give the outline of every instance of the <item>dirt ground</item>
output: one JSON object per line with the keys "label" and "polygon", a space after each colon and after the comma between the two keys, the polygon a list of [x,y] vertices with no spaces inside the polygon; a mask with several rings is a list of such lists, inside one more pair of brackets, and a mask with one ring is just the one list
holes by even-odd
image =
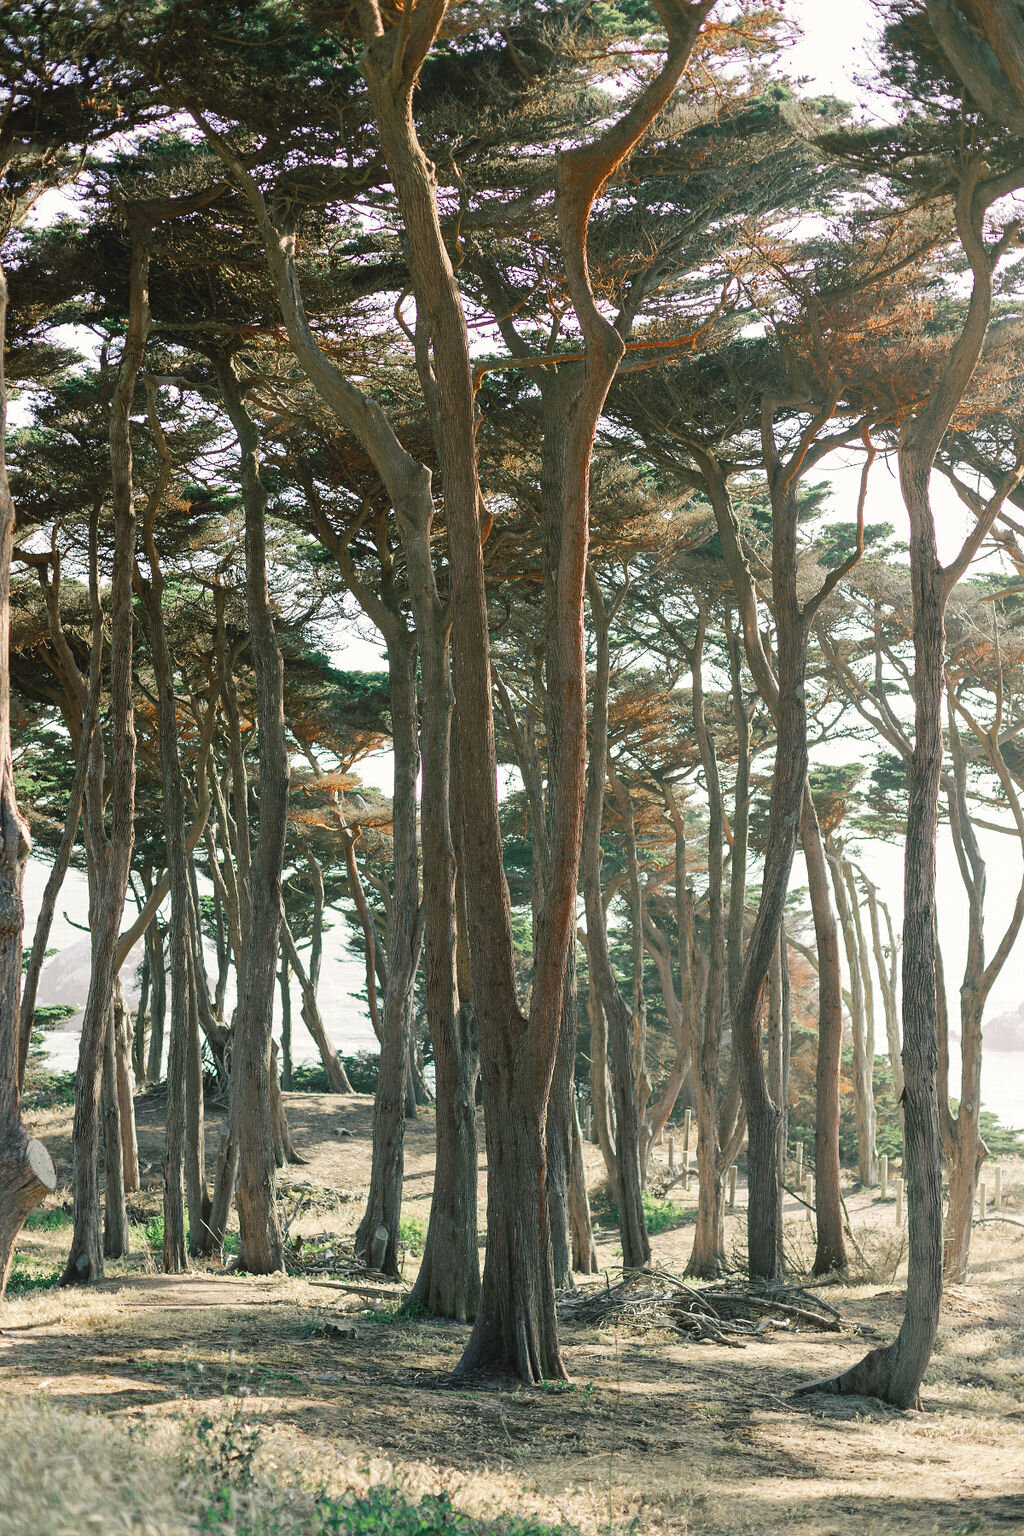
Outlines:
{"label": "dirt ground", "polygon": [[[949,1292],[921,1413],[898,1413],[862,1398],[790,1397],[793,1387],[850,1363],[899,1326],[906,1233],[896,1226],[894,1202],[851,1190],[846,1197],[859,1249],[849,1282],[824,1292],[845,1319],[842,1333],[768,1333],[737,1348],[689,1342],[665,1331],[565,1327],[562,1340],[572,1383],[545,1390],[451,1390],[443,1381],[465,1342],[465,1328],[419,1317],[400,1321],[388,1306],[299,1276],[255,1280],[207,1268],[185,1277],[161,1277],[139,1231],[139,1253],[111,1267],[105,1284],[86,1293],[42,1289],[12,1297],[0,1318],[0,1366],[7,1408],[21,1396],[135,1425],[194,1417],[205,1406],[246,1397],[247,1415],[266,1428],[265,1454],[299,1460],[323,1485],[343,1488],[356,1470],[427,1492],[445,1491],[470,1514],[536,1514],[590,1532],[740,1533],[844,1536],[848,1533],[1024,1532],[1024,1228],[990,1221],[975,1228],[971,1283]],[[290,1241],[352,1234],[369,1174],[371,1100],[362,1096],[288,1095],[285,1101],[296,1147],[308,1161],[281,1174],[281,1198]],[[407,1129],[405,1203],[411,1251],[429,1212],[433,1146],[432,1118],[427,1110]],[[130,1202],[139,1223],[158,1210],[163,1104],[155,1095],[138,1101],[143,1192]],[[23,1234],[20,1264],[29,1273],[56,1269],[69,1236],[57,1215]],[[35,1121],[65,1176],[69,1169],[70,1110],[50,1110]],[[656,1264],[681,1275],[693,1238],[687,1224],[652,1238]],[[796,1200],[787,1209],[786,1241],[795,1265],[809,1260],[812,1229]],[[1005,1164],[1004,1211],[1024,1218],[1024,1167]],[[612,1274],[620,1258],[614,1229],[599,1230],[599,1258]],[[743,1238],[742,1184],[726,1238],[738,1250]],[[697,1196],[676,1186],[669,1198],[691,1211]],[[587,1147],[593,1183],[603,1174],[597,1148]],[[208,1125],[211,1160],[220,1124],[212,1113]],[[418,1259],[409,1251],[405,1274],[413,1277]]]}

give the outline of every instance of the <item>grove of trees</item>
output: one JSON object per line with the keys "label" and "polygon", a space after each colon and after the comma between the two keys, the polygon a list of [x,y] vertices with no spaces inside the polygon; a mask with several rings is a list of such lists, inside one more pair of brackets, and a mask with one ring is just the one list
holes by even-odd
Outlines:
{"label": "grove of trees", "polygon": [[[138,1087],[166,1082],[163,1270],[219,1256],[235,1209],[244,1270],[265,1275],[284,1266],[276,1169],[297,1159],[282,1098],[293,1073],[292,977],[331,1092],[351,1090],[319,986],[329,910],[340,907],[365,970],[366,1004],[379,1045],[370,1187],[354,1250],[372,1270],[398,1275],[405,1123],[428,1097],[436,1104],[437,1172],[415,1303],[470,1327],[457,1375],[561,1379],[556,1292],[596,1268],[580,1117],[601,1146],[627,1270],[650,1264],[644,1197],[654,1146],[687,1105],[694,1113],[700,1201],[689,1273],[704,1280],[725,1270],[725,1179],[745,1144],[749,1282],[780,1279],[793,1050],[792,960],[813,967],[816,1275],[848,1264],[839,1143],[845,1032],[850,1031],[859,1182],[877,1183],[876,1044],[884,1038],[899,1104],[909,1205],[908,1301],[897,1336],[822,1388],[915,1405],[935,1339],[944,1279],[965,1279],[980,1166],[983,1011],[1024,923],[1024,883],[994,924],[978,827],[995,826],[1024,865],[1024,420],[1020,194],[1024,191],[1024,9],[1018,0],[879,0],[871,118],[786,76],[787,8],[760,0],[616,0],[616,4],[342,0],[13,0],[0,22],[0,1296],[24,1220],[57,1182],[49,1153],[25,1132],[20,1105],[41,972],[67,871],[87,876],[91,969],[74,1090],[73,1232],[62,1284],[93,1284],[128,1249]],[[970,914],[964,976],[944,973],[935,847],[951,836]],[[872,838],[903,842],[902,936],[860,855]],[[340,666],[339,635],[357,619],[379,634],[386,673]],[[35,932],[24,932],[22,884],[31,849],[51,866]],[[204,1090],[230,1104],[215,1166],[204,1164]],[[898,487],[910,544],[871,513],[883,477]],[[482,1105],[488,1187],[482,1268],[477,1236],[477,1105]],[[386,748],[394,767],[388,796],[360,783],[360,761]],[[142,1001],[128,1008],[121,967],[140,941]]]}

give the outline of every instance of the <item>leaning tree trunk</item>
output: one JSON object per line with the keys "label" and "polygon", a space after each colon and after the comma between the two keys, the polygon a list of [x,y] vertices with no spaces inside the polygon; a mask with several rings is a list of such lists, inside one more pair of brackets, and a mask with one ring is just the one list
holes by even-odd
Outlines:
{"label": "leaning tree trunk", "polygon": [[840,1097],[842,1038],[842,988],[837,927],[830,896],[825,850],[810,790],[806,785],[802,811],[801,832],[815,931],[818,965],[818,1033],[815,1090],[815,1193],[817,1240],[813,1274],[820,1275],[845,1268],[846,1258],[840,1173]]}
{"label": "leaning tree trunk", "polygon": [[[93,931],[90,981],[84,1013],[76,1087],[74,1127],[74,1225],[71,1248],[61,1285],[87,1283],[103,1278],[100,1234],[96,1156],[105,1037],[115,978],[119,929],[124,908],[134,835],[135,771],[135,740],[133,694],[133,619],[132,602],[136,528],[130,422],[133,395],[146,344],[149,322],[148,280],[149,230],[130,212],[131,242],[129,322],[111,408],[110,449],[114,541],[111,605],[110,655],[113,774],[110,797],[111,825]],[[94,840],[102,836],[102,820],[94,829]]]}
{"label": "leaning tree trunk", "polygon": [[6,393],[3,363],[7,298],[5,274],[0,266],[0,1298],[2,1302],[13,1259],[15,1243],[27,1216],[56,1185],[56,1171],[43,1143],[28,1137],[21,1119],[19,1056],[19,996],[22,970],[23,876],[30,849],[28,830],[17,806],[10,736],[10,574],[16,516],[6,472]]}
{"label": "leaning tree trunk", "polygon": [[[259,747],[259,840],[245,879],[248,926],[244,941],[245,959],[233,1034],[230,1116],[238,1160],[237,1196],[242,1264],[252,1273],[270,1273],[283,1269],[283,1244],[276,1204],[271,1043],[282,898],[281,886],[288,808],[289,761],[285,730],[282,659],[275,630],[267,581],[266,534],[266,493],[259,472],[257,429],[247,409],[231,358],[220,358],[217,370],[222,396],[238,440],[245,519],[246,590],[251,649],[256,682],[256,711]],[[236,806],[237,817],[246,817],[245,803]]]}
{"label": "leaning tree trunk", "polygon": [[[344,1065],[338,1052],[329,1038],[319,1007],[316,991],[298,952],[286,915],[282,912],[281,941],[283,966],[291,968],[299,982],[302,999],[302,1019],[318,1050],[327,1078],[330,1093],[351,1094],[353,1090]],[[291,1027],[289,1006],[289,1068],[290,1072]],[[283,999],[286,982],[282,980],[281,987]]]}

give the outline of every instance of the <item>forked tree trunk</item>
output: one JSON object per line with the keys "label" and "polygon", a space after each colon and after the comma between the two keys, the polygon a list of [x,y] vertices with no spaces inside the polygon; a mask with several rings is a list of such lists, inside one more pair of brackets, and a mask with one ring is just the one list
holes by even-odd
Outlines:
{"label": "forked tree trunk", "polygon": [[[129,322],[111,408],[110,444],[114,545],[111,590],[111,701],[113,772],[110,796],[111,825],[93,926],[90,983],[84,1012],[76,1086],[73,1134],[74,1158],[74,1227],[70,1252],[61,1285],[87,1283],[103,1278],[103,1260],[100,1237],[96,1156],[105,1040],[116,972],[119,930],[124,908],[134,835],[135,747],[133,688],[133,623],[132,598],[136,527],[130,423],[132,400],[148,334],[149,308],[148,298],[149,232],[134,213],[129,213],[131,236]],[[103,832],[101,813],[93,816],[94,855]]]}
{"label": "forked tree trunk", "polygon": [[842,987],[837,926],[831,900],[825,850],[810,790],[806,785],[802,811],[801,832],[814,923],[818,965],[818,1032],[815,1087],[815,1195],[817,1238],[813,1273],[819,1275],[846,1268],[846,1257],[840,1173],[840,1092],[843,1020],[842,1015]]}
{"label": "forked tree trunk", "polygon": [[7,401],[3,363],[7,298],[5,274],[0,266],[0,1298],[2,1302],[13,1259],[15,1243],[27,1216],[56,1185],[56,1171],[43,1143],[28,1137],[21,1119],[19,1053],[19,997],[21,981],[23,912],[22,893],[24,870],[30,850],[29,832],[17,806],[10,738],[10,575],[16,515],[9,487],[5,459]]}
{"label": "forked tree trunk", "polygon": [[[282,659],[277,640],[267,584],[266,535],[266,492],[259,474],[257,429],[247,409],[231,358],[217,358],[217,372],[222,396],[239,444],[245,524],[247,610],[256,687],[256,707],[259,747],[259,842],[246,879],[248,926],[244,941],[245,959],[233,1034],[230,1117],[238,1154],[237,1197],[242,1265],[252,1273],[271,1273],[283,1269],[283,1244],[275,1197],[274,1117],[271,1044],[282,897],[281,887],[288,807],[289,760],[285,733]],[[242,802],[236,812],[244,818],[247,808]]]}

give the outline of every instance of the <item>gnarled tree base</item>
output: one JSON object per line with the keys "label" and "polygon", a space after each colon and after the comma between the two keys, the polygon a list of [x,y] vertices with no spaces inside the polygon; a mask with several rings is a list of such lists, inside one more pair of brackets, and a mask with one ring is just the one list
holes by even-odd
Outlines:
{"label": "gnarled tree base", "polygon": [[874,1349],[854,1366],[836,1376],[813,1381],[795,1389],[792,1395],[797,1397],[820,1393],[836,1395],[857,1395],[871,1397],[899,1408],[920,1410],[922,1405],[918,1386],[901,1378],[898,1343]]}

